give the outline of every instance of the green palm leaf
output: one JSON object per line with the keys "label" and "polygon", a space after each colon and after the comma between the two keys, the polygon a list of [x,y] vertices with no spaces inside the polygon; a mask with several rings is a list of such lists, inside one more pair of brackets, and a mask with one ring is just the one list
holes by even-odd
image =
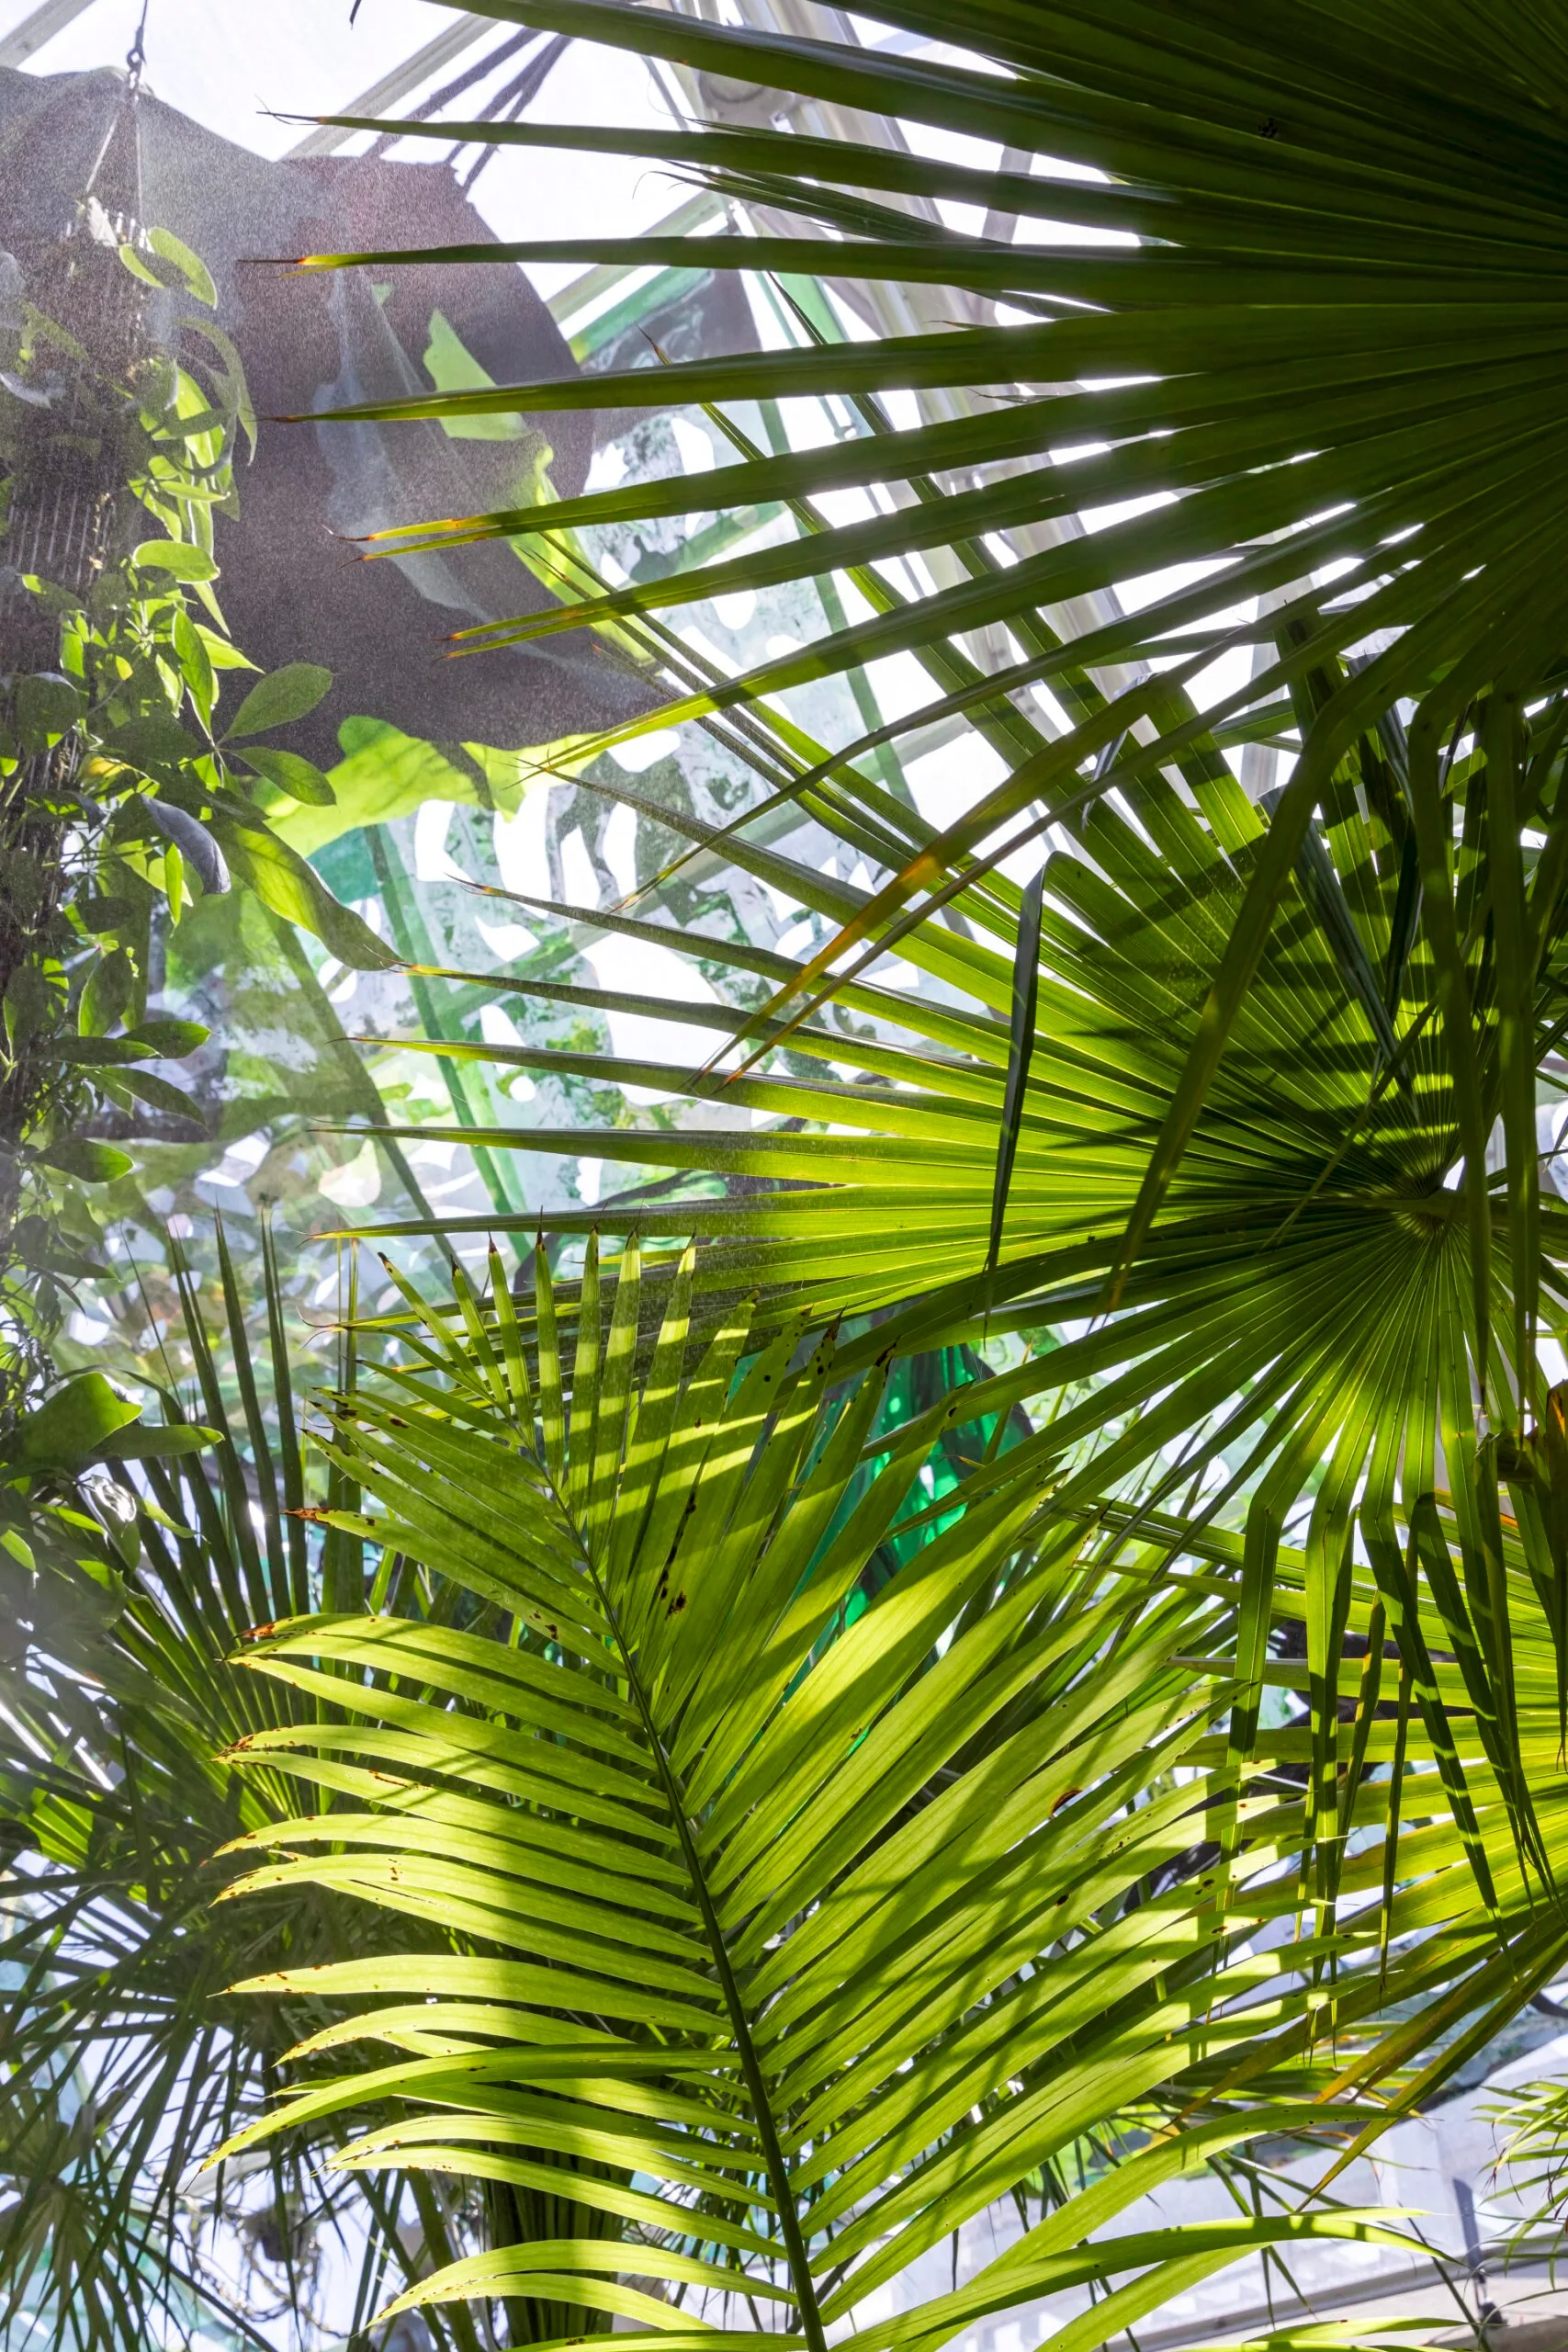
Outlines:
{"label": "green palm leaf", "polygon": [[[858,1613],[847,1610],[879,1539],[916,1485],[929,1434],[899,1433],[846,1518],[840,1507],[874,1423],[882,1368],[844,1383],[844,1352],[799,1352],[796,1326],[753,1340],[747,1308],[692,1340],[690,1252],[649,1327],[635,1243],[605,1302],[592,1244],[566,1352],[547,1261],[537,1253],[533,1348],[460,1288],[450,1307],[418,1302],[395,1357],[333,1403],[323,1450],[376,1508],[334,1521],[472,1599],[471,1623],[317,1615],[265,1632],[244,1659],[318,1711],[248,1736],[233,1758],[324,1793],[327,1806],[247,1832],[240,1850],[269,1856],[232,1890],[291,1898],[321,1887],[451,1934],[451,1948],[260,1975],[240,1989],[355,2001],[354,2018],[298,2045],[296,2086],[230,2150],[369,2111],[337,2165],[452,2172],[518,2192],[517,2235],[421,2282],[394,2305],[500,2300],[537,2342],[627,2323],[650,2342],[744,2338],[743,2301],[783,2301],[787,2339],[815,2346],[841,2321],[868,2352],[945,2337],[983,2313],[1094,2282],[1105,2333],[1260,2243],[1383,2225],[1331,2211],[1107,2240],[1091,2234],[1145,2191],[1265,2131],[1351,2132],[1388,2115],[1364,2090],[1495,1990],[1500,1931],[1510,1981],[1561,1965],[1562,1923],[1494,1833],[1511,1802],[1465,1668],[1438,1666],[1427,1709],[1401,1730],[1428,1824],[1401,1844],[1390,1949],[1378,1924],[1390,1731],[1364,1707],[1355,1784],[1325,1764],[1334,1817],[1268,1785],[1296,1734],[1258,1736],[1246,1754],[1213,1725],[1235,1692],[1222,1652],[1248,1573],[1217,1544],[1206,1575],[1168,1577],[1181,1524],[1090,1543],[1100,1515],[1062,1511],[1038,1477],[959,1490],[944,1523]],[[869,2299],[953,2229],[1077,2147],[1137,2124],[1149,2144],[1041,2221],[964,2290],[886,2322]],[[1511,1544],[1513,1692],[1544,1843],[1562,1851],[1568,1798],[1554,1756],[1556,1664]],[[1484,1904],[1433,1758],[1452,1745],[1496,1861]],[[1375,1580],[1347,1560],[1340,1621],[1364,1634],[1383,1615]],[[1314,1569],[1300,1552],[1270,1564],[1287,1611],[1312,1613]],[[1193,1849],[1200,1814],[1239,1799],[1243,1831],[1224,1849]],[[1294,1914],[1315,1890],[1315,1925],[1295,1944],[1247,1948],[1261,1923]],[[1380,2039],[1384,2007],[1415,1998],[1418,2020]],[[369,2065],[333,2067],[355,2040],[382,2046]],[[1427,1576],[1452,1529],[1434,1517]]]}
{"label": "green palm leaf", "polygon": [[[20,1616],[0,1739],[0,1815],[14,1869],[0,1918],[0,2326],[25,2311],[39,2340],[91,2352],[123,2352],[166,2327],[231,2346],[268,2340],[194,2240],[213,2219],[178,2202],[197,2161],[262,2106],[279,2050],[302,2023],[321,2028],[333,2013],[307,2003],[288,2028],[223,1994],[235,1971],[276,1959],[343,1959],[365,1949],[363,1911],[329,1896],[243,1915],[210,1909],[226,1874],[213,1849],[288,1810],[288,1783],[214,1761],[217,1749],[303,1712],[288,1693],[234,1674],[224,1661],[244,1629],[310,1604],[312,1580],[279,1284],[270,1234],[263,1243],[271,1397],[262,1395],[234,1267],[220,1234],[218,1303],[239,1404],[230,1415],[214,1331],[176,1245],[171,1246],[203,1424],[170,1388],[163,1423],[118,1431],[94,1479],[36,1474],[30,1488],[31,1577],[7,1560],[6,1608]],[[291,2246],[350,2205],[370,2247],[369,2267],[408,2273],[396,2204],[350,2184],[320,2201],[298,2152],[279,2152],[248,2198]]]}
{"label": "green palm leaf", "polygon": [[[1296,8],[897,0],[886,21],[947,48],[945,62],[581,0],[494,0],[474,12],[621,44],[666,60],[689,96],[735,81],[802,96],[834,128],[878,116],[1001,146],[1008,168],[968,175],[873,139],[746,127],[627,136],[517,126],[516,140],[663,156],[735,202],[829,231],[803,252],[874,319],[890,279],[928,331],[837,341],[825,306],[795,348],[661,370],[660,403],[700,403],[737,453],[718,472],[494,517],[409,519],[385,550],[525,534],[557,560],[562,604],[517,632],[592,626],[637,650],[671,697],[649,723],[743,724],[768,797],[719,837],[622,786],[621,797],[817,918],[818,945],[796,962],[680,933],[644,906],[594,918],[730,970],[725,1008],[650,1007],[714,1034],[705,1066],[475,1047],[526,1068],[566,1067],[732,1109],[728,1128],[495,1131],[484,1142],[596,1156],[689,1180],[559,1224],[708,1238],[694,1308],[704,1325],[756,1286],[762,1332],[874,1313],[838,1351],[837,1374],[1012,1332],[1026,1343],[987,1399],[1036,1425],[1004,1458],[970,1464],[959,1507],[986,1511],[1048,1479],[1055,1511],[1234,1545],[1221,1661],[1240,1683],[1212,1816],[1227,1876],[1257,1850],[1242,1785],[1261,1754],[1255,1697],[1282,1609],[1302,1620],[1304,1798],[1289,1828],[1292,1885],[1326,1936],[1352,1883],[1381,1901],[1380,1964],[1396,1965],[1405,1857],[1425,1851],[1399,1824],[1413,1758],[1442,1792],[1441,1851],[1484,1928],[1453,1976],[1421,1980],[1443,2014],[1502,2015],[1553,1944],[1515,1933],[1524,1891],[1561,1878],[1550,1746],[1568,1707],[1561,1418],[1539,1342],[1563,1334],[1568,1226],[1537,1164],[1541,1075],[1562,1035],[1562,468],[1555,396],[1563,51],[1551,23],[1452,7]],[[668,623],[694,598],[843,571],[865,616],[733,680],[685,660]],[[798,537],[625,587],[592,579],[570,534],[693,507],[740,513],[784,501]],[[939,826],[884,788],[870,754],[919,725],[963,714],[1002,760],[999,778]],[[810,741],[787,706],[795,688],[895,653],[913,653],[932,682],[927,706],[839,751]],[[760,454],[728,403],[831,394],[858,434],[823,450]],[[474,410],[647,401],[636,376],[462,395]],[[942,195],[1024,220],[1015,240],[935,228],[901,206]],[[1247,744],[1292,754],[1282,791],[1244,792],[1225,755]],[[1324,1958],[1324,2006],[1368,2025],[1384,1980],[1349,1981]],[[1219,655],[1244,649],[1252,673],[1202,710],[1191,697]],[[895,512],[830,522],[829,492],[882,484]],[[1424,2004],[1404,2041],[1373,2042],[1347,2079],[1416,2052],[1431,2018]],[[1351,1636],[1371,1645],[1351,1725],[1340,1721]],[[791,832],[808,820],[846,851],[847,883]],[[1037,977],[1019,884],[1042,857]],[[715,266],[788,266],[783,254],[718,239]],[[919,425],[896,432],[877,395],[898,387],[921,403]],[[950,1426],[935,1405],[877,1459]],[[978,630],[1005,631],[992,676],[972,659]],[[614,1013],[612,991],[558,988],[559,1000]],[[1377,1804],[1382,1850],[1358,1853],[1356,1825]],[[925,548],[926,583],[889,559]]]}
{"label": "green palm leaf", "polygon": [[[1410,728],[1393,847],[1416,849],[1453,1142],[1464,1162],[1472,1355],[1489,1387],[1492,1223],[1481,1165],[1492,1117],[1504,1114],[1515,1355],[1527,1354],[1540,1279],[1531,1078],[1540,1030],[1520,927],[1555,935],[1557,856],[1529,917],[1517,830],[1554,806],[1562,518],[1541,493],[1560,475],[1553,297],[1561,45],[1539,17],[1506,30],[1393,4],[1349,29],[1337,9],[1173,8],[1163,0],[1045,6],[894,6],[887,22],[991,61],[997,71],[581,0],[490,0],[472,13],[638,49],[694,75],[737,75],[813,101],[999,141],[1013,160],[995,174],[764,128],[624,135],[516,125],[506,137],[654,155],[835,231],[835,276],[982,288],[1033,308],[1006,327],[964,321],[947,331],[693,363],[660,373],[665,402],[835,391],[858,410],[866,435],[842,447],[764,458],[731,430],[743,461],[701,483],[704,506],[788,498],[803,536],[728,562],[568,602],[515,628],[529,632],[648,617],[671,602],[843,568],[872,603],[873,616],[746,677],[683,692],[657,720],[746,707],[796,752],[772,698],[837,668],[913,650],[948,698],[984,685],[955,649],[960,632],[1002,625],[1076,720],[1060,742],[994,701],[975,710],[1012,772],[934,838],[845,763],[801,788],[801,806],[863,847],[879,828],[882,881],[852,908],[800,877],[800,899],[831,918],[836,936],[772,1011],[798,1023],[805,1005],[841,992],[845,949],[898,949],[999,1001],[943,930],[942,904],[1011,943],[1015,898],[986,880],[998,854],[1109,795],[1176,775],[1242,888],[1213,890],[1170,942],[1198,983],[1140,1011],[1174,1026],[1181,1049],[1141,1102],[1139,1181],[1116,1201],[1126,1229],[1103,1268],[1111,1297],[1125,1295],[1186,1159],[1205,1156],[1225,1068],[1243,1081],[1303,888],[1335,956],[1319,1007],[1358,1002],[1388,1061],[1394,1026],[1372,989],[1370,930],[1396,928],[1310,886],[1316,809],[1332,833],[1348,787],[1374,809],[1377,730],[1403,707]],[[1212,806],[1227,786],[1215,729],[1272,712],[1293,697],[1302,756],[1268,826]],[[673,513],[698,492],[660,482],[547,508],[395,532],[392,547]],[[636,401],[637,377],[412,399],[378,416]],[[1051,243],[969,235],[866,196],[959,196],[1053,228]],[[1462,791],[1443,753],[1483,709],[1472,835],[1478,888],[1466,891],[1444,810]],[[969,388],[993,388],[976,417],[892,432],[873,396],[894,384],[973,406]],[[1200,717],[1183,689],[1226,643],[1257,645],[1253,679]],[[1206,570],[1127,613],[1082,625],[1083,600],[1175,564]],[[897,489],[895,514],[829,528],[811,499],[852,481]],[[950,543],[959,561],[930,594],[911,596],[877,568],[892,553]],[[789,240],[705,240],[716,266],[787,266]],[[1163,498],[1164,504],[1086,534],[1071,527],[1077,509]],[[980,535],[1044,531],[999,567]],[[1184,871],[1166,827],[1156,854]],[[1062,163],[1105,176],[1063,183]]]}
{"label": "green palm leaf", "polygon": [[[1108,1321],[1018,1363],[989,1392],[997,1409],[1052,1408],[1047,1425],[981,1476],[993,1487],[1050,1468],[1073,1504],[1142,1477],[1161,1447],[1173,1450],[1151,1498],[1175,1494],[1197,1459],[1242,1449],[1209,1508],[1228,1514],[1253,1497],[1267,1468],[1277,1529],[1332,1463],[1317,1508],[1325,1526],[1368,1480],[1368,1520],[1411,1512],[1444,1462],[1456,1490],[1499,1480],[1472,1392],[1484,1365],[1486,1412],[1505,1427],[1545,1409],[1533,1320],[1562,1329],[1564,1212],[1534,1178],[1495,1203],[1466,1145],[1549,1050],[1563,1015],[1553,863],[1543,855],[1517,888],[1539,960],[1505,1018],[1482,867],[1461,844],[1462,888],[1429,881],[1421,935],[1408,935],[1410,818],[1380,735],[1364,736],[1337,778],[1312,863],[1291,877],[1218,1073],[1144,1244],[1121,1275],[1127,1223],[1147,1190],[1150,1148],[1184,1102],[1188,1057],[1203,1037],[1208,994],[1272,835],[1228,773],[1183,794],[1155,773],[1093,808],[1044,865],[1031,1048],[1022,1054],[1007,950],[1020,928],[1004,887],[976,879],[956,899],[968,935],[927,923],[899,944],[942,995],[878,987],[874,972],[840,991],[838,1010],[797,1016],[801,967],[765,958],[772,1008],[742,1018],[753,1065],[743,1076],[531,1047],[470,1047],[494,1062],[579,1069],[734,1103],[750,1129],[496,1130],[491,1140],[746,1178],[744,1198],[601,1205],[592,1217],[656,1234],[678,1221],[716,1238],[704,1279],[716,1290],[766,1284],[770,1315],[852,1313],[913,1299],[844,1359],[856,1370],[890,1344],[899,1351],[1086,1318],[1120,1278],[1120,1311]],[[1398,967],[1398,1000],[1378,1023],[1343,981],[1348,935],[1370,975]],[[1450,775],[1472,839],[1483,830],[1491,770],[1480,745]],[[830,905],[804,867],[738,840],[730,854],[760,874]],[[998,1263],[989,1271],[1000,1134],[1011,1147]],[[699,952],[746,979],[760,959],[704,937]],[[1464,987],[1465,1007],[1447,1021],[1446,973]],[[1485,1550],[1479,1520],[1463,1535],[1468,1557]],[[1322,1600],[1323,1669],[1336,1618]]]}

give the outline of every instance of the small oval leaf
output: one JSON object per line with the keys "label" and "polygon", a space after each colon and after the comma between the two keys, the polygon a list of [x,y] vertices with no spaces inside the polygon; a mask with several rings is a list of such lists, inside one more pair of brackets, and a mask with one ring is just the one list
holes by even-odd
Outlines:
{"label": "small oval leaf", "polygon": [[141,541],[132,551],[130,561],[139,568],[160,570],[181,581],[207,582],[218,577],[219,568],[213,558],[203,549],[189,543],[169,539]]}
{"label": "small oval leaf", "polygon": [[16,1458],[33,1467],[82,1462],[118,1430],[137,1420],[140,1408],[118,1396],[102,1374],[89,1372],[68,1382],[18,1424],[15,1442]]}
{"label": "small oval leaf", "polygon": [[216,288],[206,265],[186,243],[166,228],[154,228],[150,232],[149,242],[155,252],[176,270],[187,291],[206,307],[215,309],[217,301]]}
{"label": "small oval leaf", "polygon": [[119,1082],[126,1091],[152,1110],[201,1125],[201,1112],[196,1102],[180,1089],[153,1073],[132,1070],[122,1073]]}
{"label": "small oval leaf", "polygon": [[272,910],[313,933],[344,967],[363,971],[397,969],[401,960],[351,908],[342,904],[302,856],[269,831],[242,827],[221,813],[215,820],[235,876],[254,890]]}
{"label": "small oval leaf", "polygon": [[206,1042],[209,1035],[208,1028],[199,1023],[163,1016],[154,1016],[139,1023],[128,1031],[130,1036],[149,1046],[159,1057],[175,1059],[184,1057]]}
{"label": "small oval leaf", "polygon": [[256,748],[248,750],[244,755],[256,773],[299,803],[314,806],[335,806],[335,793],[327,776],[316,766],[298,753],[276,748]]}
{"label": "small oval leaf", "polygon": [[201,1425],[186,1424],[164,1425],[139,1423],[135,1427],[107,1435],[94,1451],[102,1458],[111,1460],[137,1460],[174,1458],[204,1450],[221,1442],[220,1431]]}
{"label": "small oval leaf", "polygon": [[15,697],[17,724],[23,749],[35,753],[70,731],[83,718],[86,709],[86,696],[78,683],[60,673],[47,672],[23,676],[17,684]]}
{"label": "small oval leaf", "polygon": [[109,1037],[90,1035],[62,1037],[53,1048],[61,1060],[76,1067],[111,1067],[137,1062],[152,1057],[153,1048],[144,1041],[130,1037]]}
{"label": "small oval leaf", "polygon": [[333,672],[315,663],[291,662],[258,681],[243,700],[224,740],[231,741],[290,723],[312,712],[333,686]]}
{"label": "small oval leaf", "polygon": [[134,1163],[129,1156],[108,1145],[87,1137],[64,1137],[39,1156],[43,1164],[85,1183],[109,1183],[130,1172]]}
{"label": "small oval leaf", "polygon": [[106,751],[141,770],[151,763],[177,766],[203,756],[208,749],[198,738],[183,728],[171,711],[146,713],[118,727],[106,740]]}

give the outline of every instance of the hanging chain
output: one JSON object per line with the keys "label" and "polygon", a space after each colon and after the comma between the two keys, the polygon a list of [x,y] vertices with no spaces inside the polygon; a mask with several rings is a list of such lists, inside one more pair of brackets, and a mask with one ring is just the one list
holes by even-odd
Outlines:
{"label": "hanging chain", "polygon": [[142,72],[145,62],[145,37],[150,0],[142,0],[141,17],[132,45],[125,59],[130,76],[130,93],[134,96],[140,91]]}

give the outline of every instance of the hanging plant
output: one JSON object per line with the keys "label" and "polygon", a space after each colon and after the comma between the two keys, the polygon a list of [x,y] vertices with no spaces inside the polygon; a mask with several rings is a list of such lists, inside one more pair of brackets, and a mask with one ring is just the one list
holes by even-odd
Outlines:
{"label": "hanging plant", "polygon": [[[85,1191],[130,1172],[136,1138],[187,1139],[206,1124],[196,1102],[158,1065],[180,1062],[206,1041],[205,1028],[155,1012],[165,938],[201,897],[239,886],[317,935],[345,966],[384,969],[397,959],[269,826],[267,805],[331,802],[332,786],[309,761],[263,740],[312,710],[332,688],[331,672],[303,662],[256,678],[226,720],[219,712],[224,673],[256,668],[230,639],[218,597],[215,516],[236,514],[235,448],[255,431],[238,353],[208,316],[212,284],[200,259],[165,232],[144,234],[91,197],[28,285],[12,256],[0,257],[0,604],[7,667],[0,680],[0,1419],[13,1416],[47,1372],[48,1344],[77,1281],[96,1272],[100,1232]],[[150,287],[175,298],[175,323],[154,336]]]}

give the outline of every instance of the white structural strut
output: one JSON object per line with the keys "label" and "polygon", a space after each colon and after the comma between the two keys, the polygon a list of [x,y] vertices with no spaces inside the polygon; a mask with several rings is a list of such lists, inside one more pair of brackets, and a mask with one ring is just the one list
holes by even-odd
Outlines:
{"label": "white structural strut", "polygon": [[92,0],[42,0],[10,33],[0,38],[0,66],[16,69],[94,4]]}
{"label": "white structural strut", "polygon": [[[399,66],[344,106],[342,112],[377,116],[394,107],[468,47],[496,28],[493,18],[463,17],[434,38]],[[343,147],[355,133],[339,128],[323,126],[311,131],[288,153],[292,159],[329,154]],[[70,7],[91,4],[89,0],[62,0]]]}

